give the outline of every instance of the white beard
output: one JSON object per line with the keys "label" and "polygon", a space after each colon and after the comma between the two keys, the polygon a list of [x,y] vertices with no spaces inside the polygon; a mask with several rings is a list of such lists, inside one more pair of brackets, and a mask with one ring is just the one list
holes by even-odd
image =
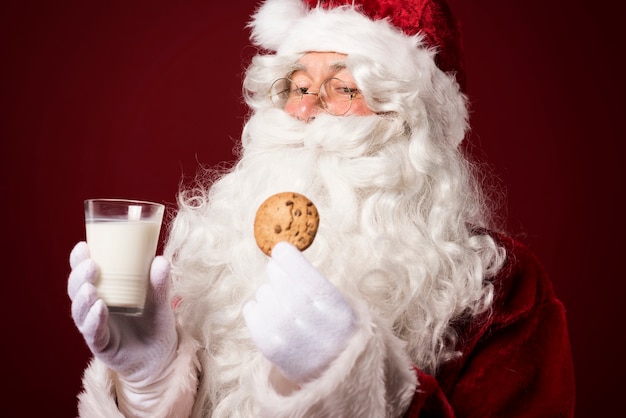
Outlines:
{"label": "white beard", "polygon": [[[190,214],[182,210],[178,218],[192,216],[182,236],[174,229],[170,237],[170,244],[182,247],[177,249],[179,264],[195,260],[212,265],[228,265],[229,269],[245,276],[246,285],[250,284],[249,280],[263,270],[266,260],[255,244],[253,233],[253,223],[257,208],[270,195],[285,191],[294,191],[305,195],[315,203],[320,215],[320,226],[314,244],[305,251],[306,256],[336,284],[341,287],[355,285],[355,271],[379,269],[383,253],[379,258],[370,256],[373,250],[382,251],[382,240],[387,233],[394,232],[396,226],[374,218],[376,213],[372,199],[393,199],[404,193],[403,181],[407,180],[403,165],[408,165],[408,141],[403,124],[395,119],[377,116],[357,117],[336,117],[321,115],[312,122],[304,123],[278,110],[273,109],[253,115],[246,127],[242,140],[243,154],[236,168],[211,185],[208,196],[194,196],[190,203],[197,206]],[[194,229],[193,236],[201,234],[202,244],[193,245],[186,234],[188,229]],[[190,246],[194,249],[184,255],[180,252]],[[368,215],[364,215],[364,206],[368,206]]]}
{"label": "white beard", "polygon": [[[426,222],[419,213],[430,204],[423,202],[425,179],[410,162],[409,135],[402,121],[382,116],[336,117],[321,115],[308,124],[299,121],[280,110],[271,109],[254,114],[246,125],[242,142],[242,157],[235,168],[208,187],[201,186],[182,193],[180,210],[172,226],[166,252],[173,260],[174,294],[183,301],[179,305],[180,320],[192,329],[195,337],[211,348],[211,356],[202,360],[205,380],[199,395],[208,397],[218,412],[242,408],[242,416],[249,412],[248,390],[237,388],[235,383],[259,356],[251,343],[241,315],[241,308],[265,279],[266,256],[257,248],[253,234],[253,225],[256,209],[271,194],[286,191],[294,191],[305,195],[315,203],[321,216],[317,238],[304,254],[321,272],[343,292],[366,301],[372,313],[396,325],[398,336],[410,342],[408,350],[412,352],[431,351],[432,331],[425,331],[425,327],[435,327],[441,334],[447,326],[447,319],[432,317],[423,321],[424,313],[432,309],[419,290],[433,284],[433,275],[441,272],[441,254],[428,239]],[[459,314],[452,305],[447,307],[451,315]],[[449,305],[456,298],[451,294]],[[222,393],[219,388],[231,387]]]}

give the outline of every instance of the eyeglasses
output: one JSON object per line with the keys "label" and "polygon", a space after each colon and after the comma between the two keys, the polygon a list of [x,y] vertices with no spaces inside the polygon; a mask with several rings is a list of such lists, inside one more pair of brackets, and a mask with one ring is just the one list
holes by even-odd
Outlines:
{"label": "eyeglasses", "polygon": [[312,95],[317,96],[323,109],[330,114],[336,116],[342,116],[348,112],[352,104],[352,100],[359,92],[358,88],[348,87],[347,83],[337,78],[330,78],[323,81],[318,92],[309,91],[307,87],[301,87],[292,80],[288,78],[280,78],[273,83],[270,90],[270,98],[273,104],[277,107],[283,107],[288,103],[301,101],[305,95]]}

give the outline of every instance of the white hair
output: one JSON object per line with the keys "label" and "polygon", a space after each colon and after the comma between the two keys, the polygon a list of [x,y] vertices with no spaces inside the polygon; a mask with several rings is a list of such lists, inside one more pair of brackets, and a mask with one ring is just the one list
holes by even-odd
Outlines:
{"label": "white hair", "polygon": [[179,210],[171,226],[165,253],[173,260],[174,292],[181,301],[178,307],[180,321],[188,325],[206,348],[201,360],[204,370],[200,401],[218,411],[237,410],[241,417],[251,415],[250,391],[238,386],[258,355],[250,341],[240,310],[264,280],[265,256],[256,246],[252,227],[256,209],[270,194],[291,190],[308,196],[316,205],[320,214],[320,228],[313,244],[304,254],[340,290],[365,300],[374,314],[384,318],[393,326],[395,334],[406,342],[407,351],[417,366],[433,374],[438,366],[457,355],[455,321],[487,312],[493,300],[493,288],[489,281],[502,265],[505,254],[486,231],[491,225],[491,210],[472,165],[463,155],[455,138],[465,133],[467,110],[454,80],[433,67],[419,75],[422,84],[415,88],[415,80],[396,80],[388,77],[384,69],[361,57],[348,57],[348,67],[376,115],[336,117],[323,114],[306,124],[273,107],[267,93],[273,80],[285,75],[298,56],[255,56],[244,81],[245,97],[253,112],[243,130],[240,160],[228,172],[206,171],[196,184],[180,191]]}

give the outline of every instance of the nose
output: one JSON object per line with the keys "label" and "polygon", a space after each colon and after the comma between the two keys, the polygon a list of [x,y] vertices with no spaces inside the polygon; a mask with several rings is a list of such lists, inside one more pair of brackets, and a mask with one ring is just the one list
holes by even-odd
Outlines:
{"label": "nose", "polygon": [[323,111],[322,104],[317,93],[309,92],[311,93],[304,94],[301,100],[292,102],[288,102],[285,106],[285,111],[298,119],[307,122],[312,120]]}

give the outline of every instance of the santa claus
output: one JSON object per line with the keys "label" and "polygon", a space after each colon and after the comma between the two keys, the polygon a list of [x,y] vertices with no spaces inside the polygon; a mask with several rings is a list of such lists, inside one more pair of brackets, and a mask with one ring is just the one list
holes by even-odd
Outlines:
{"label": "santa claus", "polygon": [[[494,229],[490,204],[476,173],[459,146],[467,131],[467,107],[456,24],[444,2],[439,0],[265,0],[249,22],[253,43],[263,49],[246,70],[244,95],[252,112],[243,130],[239,163],[228,172],[208,171],[179,193],[179,209],[170,227],[165,254],[154,259],[145,311],[141,316],[110,315],[94,286],[99,271],[84,241],[76,245],[70,257],[72,268],[68,283],[74,321],[95,357],[86,371],[79,406],[81,416],[202,417],[456,417],[571,416],[574,403],[573,372],[564,310],[537,260],[523,245]],[[287,190],[305,195],[316,204],[321,219],[316,239],[304,252],[285,242],[277,243],[269,258],[256,245],[253,228],[257,208],[269,196]]]}

